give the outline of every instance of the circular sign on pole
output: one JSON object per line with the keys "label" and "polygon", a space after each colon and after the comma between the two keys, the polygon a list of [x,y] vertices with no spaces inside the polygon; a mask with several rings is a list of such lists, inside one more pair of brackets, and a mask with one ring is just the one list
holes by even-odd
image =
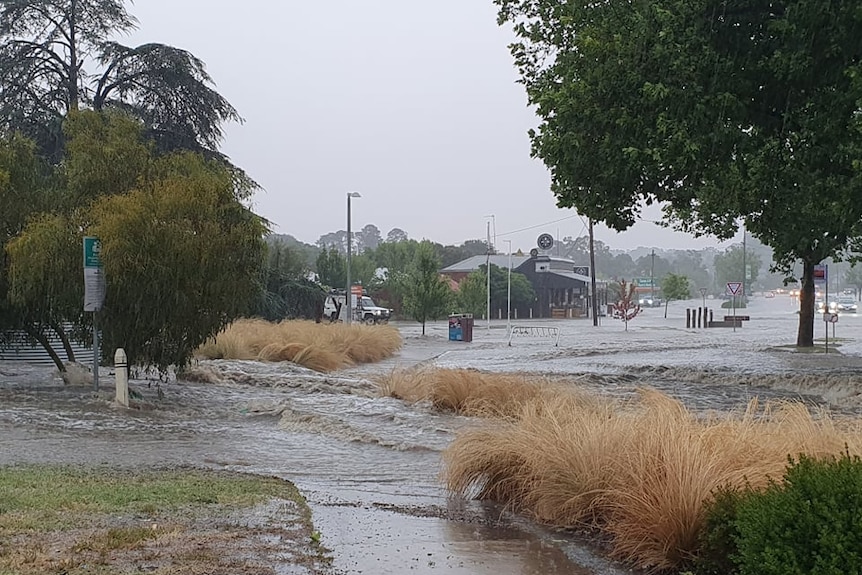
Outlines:
{"label": "circular sign on pole", "polygon": [[838,321],[839,315],[836,313],[833,313],[827,312],[823,314],[823,321],[829,323],[837,323]]}
{"label": "circular sign on pole", "polygon": [[702,296],[705,296],[707,293],[708,289],[704,287],[703,287],[699,289],[699,290]]}
{"label": "circular sign on pole", "polygon": [[543,233],[538,237],[537,242],[537,246],[543,250],[550,250],[554,244],[554,240],[553,236],[547,233]]}

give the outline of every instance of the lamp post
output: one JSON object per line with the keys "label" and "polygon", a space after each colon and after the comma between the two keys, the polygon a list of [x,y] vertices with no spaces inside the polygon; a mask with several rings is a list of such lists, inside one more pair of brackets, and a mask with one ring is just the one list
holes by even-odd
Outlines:
{"label": "lamp post", "polygon": [[508,257],[507,284],[507,335],[511,330],[511,281],[512,259],[512,247],[511,240],[502,240],[507,243]]}
{"label": "lamp post", "polygon": [[351,325],[353,317],[352,302],[351,269],[352,236],[351,225],[351,198],[361,198],[360,192],[352,191],[354,192],[347,192],[347,247],[346,270],[346,323]]}
{"label": "lamp post", "polygon": [[491,241],[491,220],[493,220],[495,225],[495,218],[494,213],[485,217],[490,219],[487,223],[487,237],[486,270],[486,313],[487,329],[490,333],[491,323],[491,277],[490,256],[493,248]]}

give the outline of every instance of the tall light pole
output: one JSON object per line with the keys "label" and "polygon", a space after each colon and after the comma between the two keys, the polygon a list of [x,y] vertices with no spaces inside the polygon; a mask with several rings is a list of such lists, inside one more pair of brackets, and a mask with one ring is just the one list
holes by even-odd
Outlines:
{"label": "tall light pole", "polygon": [[351,219],[351,198],[361,198],[361,193],[353,191],[354,192],[347,192],[347,247],[346,270],[346,323],[351,324],[353,318],[351,284],[351,262],[352,242]]}
{"label": "tall light pole", "polygon": [[593,224],[593,220],[589,218],[589,235],[590,267],[590,301],[592,318],[594,327],[598,327],[598,313],[597,290],[595,266],[594,235]]}
{"label": "tall light pole", "polygon": [[511,240],[502,240],[507,243],[508,257],[507,286],[507,335],[510,331],[511,327],[511,284],[512,262],[512,247]]}
{"label": "tall light pole", "polygon": [[490,279],[491,275],[490,258],[492,248],[491,245],[491,222],[488,220],[487,225],[486,275],[486,280],[487,284],[486,289],[486,314],[487,330],[490,331],[491,317],[491,310],[490,306],[491,298],[491,293],[490,289],[491,283]]}

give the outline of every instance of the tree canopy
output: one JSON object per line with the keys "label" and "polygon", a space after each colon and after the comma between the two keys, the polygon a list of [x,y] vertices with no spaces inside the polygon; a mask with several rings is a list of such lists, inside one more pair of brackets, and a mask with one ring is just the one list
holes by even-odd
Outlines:
{"label": "tree canopy", "polygon": [[0,135],[18,131],[33,139],[47,156],[59,159],[63,151],[62,122],[69,112],[87,108],[99,111],[117,108],[140,121],[151,139],[163,150],[185,149],[216,153],[223,135],[222,126],[225,122],[242,120],[237,111],[215,91],[203,62],[187,51],[162,44],[150,43],[135,47],[124,46],[112,39],[136,28],[136,20],[126,9],[123,0],[0,0]]}
{"label": "tree canopy", "polygon": [[426,322],[444,317],[448,310],[447,307],[452,294],[448,284],[439,274],[440,262],[432,244],[427,241],[423,241],[417,246],[414,261],[407,271],[403,281],[404,289],[404,303],[405,311],[414,319],[422,325],[422,334],[425,335]]}
{"label": "tree canopy", "polygon": [[511,48],[529,98],[541,120],[532,134],[533,151],[551,170],[553,191],[560,204],[621,231],[636,222],[642,204],[663,203],[669,222],[682,230],[728,239],[743,222],[747,230],[774,250],[775,266],[788,270],[797,259],[803,262],[803,287],[797,345],[813,346],[813,265],[828,257],[841,257],[854,248],[862,232],[862,161],[862,47],[862,13],[854,3],[807,0],[759,0],[743,3],[718,0],[651,0],[643,2],[560,3],[555,0],[497,0],[500,23],[511,23],[519,39]]}

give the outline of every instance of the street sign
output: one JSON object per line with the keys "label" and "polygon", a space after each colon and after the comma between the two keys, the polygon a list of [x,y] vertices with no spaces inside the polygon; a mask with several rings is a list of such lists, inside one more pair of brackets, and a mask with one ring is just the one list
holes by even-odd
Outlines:
{"label": "street sign", "polygon": [[833,324],[838,322],[839,315],[836,313],[832,313],[828,312],[823,314],[823,318],[824,322],[830,323],[834,323]]}
{"label": "street sign", "polygon": [[813,276],[815,285],[822,285],[828,283],[828,265],[820,264],[814,265]]}
{"label": "street sign", "polygon": [[698,289],[704,298],[708,291],[708,289],[704,287]]}
{"label": "street sign", "polygon": [[578,275],[586,276],[587,277],[591,277],[590,274],[590,267],[588,266],[576,266],[573,268],[573,272]]}
{"label": "street sign", "polygon": [[735,296],[739,294],[742,286],[742,282],[727,282],[727,290],[730,294]]}
{"label": "street sign", "polygon": [[84,312],[95,312],[100,311],[105,301],[106,282],[101,259],[101,243],[97,237],[83,237],[83,267],[85,292],[84,297]]}
{"label": "street sign", "polygon": [[649,288],[653,287],[653,278],[635,278],[633,281],[638,288]]}

